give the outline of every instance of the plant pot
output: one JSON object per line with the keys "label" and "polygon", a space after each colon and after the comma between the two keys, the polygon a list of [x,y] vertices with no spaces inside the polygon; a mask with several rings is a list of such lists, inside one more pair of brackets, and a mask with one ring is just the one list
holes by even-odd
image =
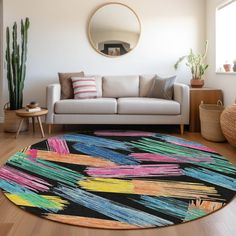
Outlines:
{"label": "plant pot", "polygon": [[236,72],[236,64],[234,64],[233,69],[234,72]]}
{"label": "plant pot", "polygon": [[[4,125],[4,131],[7,132],[12,133],[16,133],[18,129],[21,119],[21,118],[16,115],[16,111],[14,110],[4,109],[5,116]],[[25,119],[22,125],[22,127],[20,131],[27,131],[28,129],[28,120]]]}
{"label": "plant pot", "polygon": [[225,64],[223,65],[225,72],[230,72],[232,67],[231,64]]}
{"label": "plant pot", "polygon": [[202,88],[204,85],[204,80],[200,79],[192,79],[190,82],[192,88]]}

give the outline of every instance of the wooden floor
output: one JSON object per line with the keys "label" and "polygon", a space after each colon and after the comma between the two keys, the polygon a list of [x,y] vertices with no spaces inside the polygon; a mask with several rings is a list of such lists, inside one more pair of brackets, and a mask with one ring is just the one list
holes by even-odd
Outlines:
{"label": "wooden floor", "polygon": [[[72,236],[142,236],[212,236],[236,236],[236,199],[221,210],[208,216],[198,220],[180,225],[157,229],[120,231],[116,230],[102,230],[78,227],[58,223],[37,217],[22,210],[7,200],[0,191],[0,236]],[[29,145],[41,141],[40,132],[37,132],[33,137],[31,132],[21,134],[16,140],[12,134],[7,134],[2,132],[2,128],[0,125],[0,166],[4,164],[9,157],[11,155]],[[189,140],[196,141],[214,149],[229,159],[232,163],[236,165],[236,150],[226,143],[221,143],[221,144],[209,142],[201,138],[200,134],[196,133],[190,133],[186,132],[182,137]],[[176,129],[169,129],[168,133],[179,136]],[[160,127],[156,126],[148,129],[155,132],[159,132]],[[55,135],[64,132],[66,132],[59,129],[53,133]]]}

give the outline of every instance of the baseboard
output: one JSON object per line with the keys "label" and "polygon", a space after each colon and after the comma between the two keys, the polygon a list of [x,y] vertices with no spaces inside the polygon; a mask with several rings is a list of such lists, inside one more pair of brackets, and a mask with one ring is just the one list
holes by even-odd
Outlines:
{"label": "baseboard", "polygon": [[0,123],[3,123],[4,121],[4,117],[0,117]]}

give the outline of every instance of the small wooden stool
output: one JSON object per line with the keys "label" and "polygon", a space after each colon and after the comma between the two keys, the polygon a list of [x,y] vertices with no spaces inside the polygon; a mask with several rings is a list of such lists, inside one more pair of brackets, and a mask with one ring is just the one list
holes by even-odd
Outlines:
{"label": "small wooden stool", "polygon": [[40,129],[42,136],[43,139],[45,136],[41,120],[41,116],[47,115],[48,111],[47,109],[41,109],[41,111],[35,112],[29,112],[24,109],[20,109],[16,111],[16,115],[22,118],[20,122],[16,136],[16,138],[17,138],[20,132],[24,119],[27,119],[32,118],[33,132],[34,134],[35,132],[35,118],[37,118]]}

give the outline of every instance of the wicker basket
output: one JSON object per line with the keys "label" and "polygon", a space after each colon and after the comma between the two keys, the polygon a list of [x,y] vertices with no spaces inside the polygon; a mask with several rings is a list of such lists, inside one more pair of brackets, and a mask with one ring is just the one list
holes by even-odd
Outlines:
{"label": "wicker basket", "polygon": [[[18,129],[21,118],[16,115],[16,111],[14,110],[9,110],[9,109],[6,104],[4,107],[4,117],[5,115],[4,124],[4,131],[7,132],[12,133],[16,133]],[[22,131],[27,131],[28,129],[28,120],[25,119],[22,125],[21,130]]]}
{"label": "wicker basket", "polygon": [[221,116],[220,122],[221,124],[222,130],[228,142],[234,147],[236,147],[236,104],[230,106],[225,109]]}
{"label": "wicker basket", "polygon": [[206,139],[210,141],[219,142],[223,142],[226,140],[222,132],[220,124],[220,116],[224,109],[224,107],[221,101],[218,101],[217,104],[200,104],[199,108],[201,125],[201,135]]}

